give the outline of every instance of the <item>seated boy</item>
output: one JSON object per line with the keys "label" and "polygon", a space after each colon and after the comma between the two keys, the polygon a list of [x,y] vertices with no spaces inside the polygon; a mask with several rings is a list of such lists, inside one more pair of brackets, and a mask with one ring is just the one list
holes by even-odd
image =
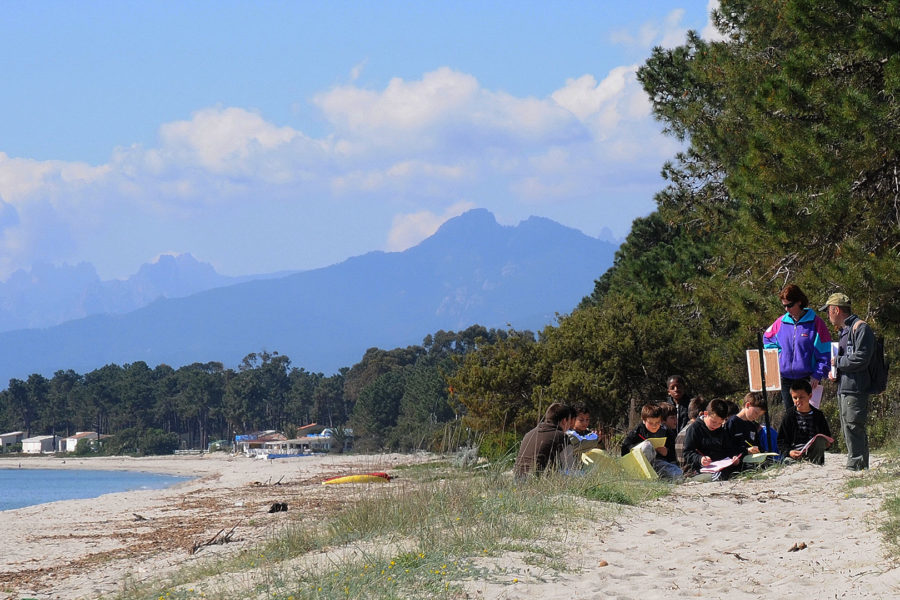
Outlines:
{"label": "seated boy", "polygon": [[676,457],[677,463],[683,470],[686,466],[684,459],[684,444],[688,426],[694,422],[706,411],[707,403],[700,395],[690,400],[687,417],[688,417],[688,424],[678,432],[675,443]]}
{"label": "seated boy", "polygon": [[662,423],[669,431],[677,433],[678,431],[677,427],[678,423],[677,407],[676,407],[670,403],[664,401],[659,403],[661,414]]}
{"label": "seated boy", "polygon": [[709,402],[706,416],[698,419],[687,427],[684,450],[684,456],[686,467],[699,473],[703,467],[708,467],[711,463],[727,459],[731,459],[731,464],[713,474],[713,480],[726,480],[735,469],[740,459],[732,453],[732,449],[728,434],[724,429],[723,425],[728,414],[728,407],[726,401],[719,399],[715,399]]}
{"label": "seated boy", "polygon": [[580,403],[574,406],[575,417],[571,429],[566,431],[571,446],[576,459],[580,459],[580,454],[586,451],[597,447],[599,442],[599,437],[596,431],[590,431],[590,424],[591,416],[586,404]]}
{"label": "seated boy", "polygon": [[[656,404],[646,404],[642,407],[641,414],[642,423],[626,436],[621,447],[621,453],[624,457],[635,447],[639,447],[660,477],[668,479],[678,479],[682,477],[682,472],[676,463],[675,452],[675,432],[667,429],[662,423],[660,406]],[[665,443],[655,449],[650,438],[665,438]]]}
{"label": "seated boy", "polygon": [[[788,409],[778,430],[778,447],[786,463],[805,459],[816,465],[824,465],[824,454],[831,441],[831,432],[824,413],[810,404],[812,389],[809,381],[800,379],[794,381],[791,385],[790,391],[794,406]],[[807,447],[809,440],[814,441]],[[819,434],[826,437],[815,437]]]}
{"label": "seated boy", "polygon": [[560,403],[553,403],[548,408],[542,421],[533,429],[526,433],[523,439],[515,462],[514,471],[517,478],[522,478],[532,473],[539,474],[551,469],[555,469],[559,467],[560,456],[566,444],[566,436],[565,431],[570,428],[574,419],[574,411],[570,406]]}
{"label": "seated boy", "polygon": [[767,409],[767,402],[760,393],[748,393],[744,399],[744,405],[738,413],[727,420],[724,427],[729,436],[732,447],[731,454],[737,455],[760,454],[759,441],[760,426],[758,422],[759,418],[763,416]]}

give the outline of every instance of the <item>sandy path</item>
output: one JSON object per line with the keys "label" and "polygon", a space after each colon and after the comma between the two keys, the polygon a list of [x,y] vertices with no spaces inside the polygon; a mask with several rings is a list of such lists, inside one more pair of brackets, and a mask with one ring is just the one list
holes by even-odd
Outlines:
{"label": "sandy path", "polygon": [[[877,520],[885,486],[866,486],[847,491],[845,480],[856,475],[843,469],[844,456],[828,455],[825,467],[801,465],[786,468],[775,478],[715,483],[690,483],[677,487],[672,495],[628,511],[611,527],[583,535],[584,553],[570,557],[577,571],[560,575],[550,584],[533,579],[523,567],[515,585],[478,585],[479,597],[508,600],[538,598],[543,600],[717,598],[732,600],[768,598],[851,599],[900,597],[900,569],[885,557]],[[802,542],[807,548],[791,552],[791,547]]]}
{"label": "sandy path", "polygon": [[[900,569],[887,559],[877,527],[878,512],[887,484],[847,489],[846,480],[857,475],[843,470],[843,456],[828,455],[825,468],[805,464],[782,470],[777,477],[719,483],[690,483],[676,487],[671,496],[626,510],[613,522],[588,523],[578,536],[582,546],[568,558],[572,571],[556,574],[530,567],[513,556],[501,557],[505,574],[489,580],[465,583],[469,598],[500,600],[540,598],[544,600],[694,598],[887,598],[900,597]],[[142,579],[161,574],[182,564],[257,543],[283,524],[288,515],[266,512],[272,502],[283,502],[313,521],[354,498],[349,487],[318,485],[324,477],[341,473],[386,470],[403,463],[430,459],[423,455],[344,456],[266,461],[220,456],[197,457],[69,459],[65,468],[112,468],[195,475],[198,479],[164,490],[110,494],[94,500],[75,500],[0,512],[0,530],[8,544],[0,556],[0,598],[70,599],[93,598],[120,590],[126,578]],[[235,525],[237,542],[188,554],[191,546]],[[59,458],[28,461],[27,467],[61,467]],[[788,551],[801,542],[807,546],[800,551]]]}

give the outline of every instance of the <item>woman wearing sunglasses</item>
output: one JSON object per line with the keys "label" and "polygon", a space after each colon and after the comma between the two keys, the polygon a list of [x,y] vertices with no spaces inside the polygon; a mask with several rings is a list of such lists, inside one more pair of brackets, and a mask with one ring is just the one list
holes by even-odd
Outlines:
{"label": "woman wearing sunglasses", "polygon": [[824,321],[809,306],[808,298],[798,286],[789,283],[778,295],[785,314],[779,318],[766,330],[764,338],[766,348],[779,348],[779,366],[781,378],[781,395],[786,410],[793,406],[790,390],[792,383],[801,379],[809,381],[814,391],[830,369],[830,353],[831,335]]}

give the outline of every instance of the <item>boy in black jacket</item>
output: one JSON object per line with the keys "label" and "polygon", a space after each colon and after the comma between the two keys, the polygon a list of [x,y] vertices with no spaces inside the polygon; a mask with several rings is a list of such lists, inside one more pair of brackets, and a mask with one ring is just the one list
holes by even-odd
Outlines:
{"label": "boy in black jacket", "polygon": [[730,439],[723,426],[728,413],[728,407],[726,402],[720,399],[714,399],[709,403],[705,417],[699,418],[687,428],[684,451],[684,458],[687,469],[698,471],[714,462],[726,459],[731,459],[731,464],[713,474],[713,480],[726,480],[736,468],[740,458],[733,455]]}
{"label": "boy in black jacket", "polygon": [[[668,479],[678,479],[682,477],[682,471],[676,462],[675,447],[675,432],[668,429],[662,424],[661,409],[658,404],[645,404],[642,408],[641,413],[642,423],[626,436],[622,444],[621,450],[622,456],[626,455],[634,448],[639,446],[659,476]],[[648,440],[652,438],[665,438],[664,444],[654,449],[654,445]]]}
{"label": "boy in black jacket", "polygon": [[[778,446],[786,464],[805,459],[814,464],[824,465],[824,452],[832,442],[830,429],[824,414],[810,404],[812,389],[810,383],[805,380],[796,380],[792,383],[790,391],[794,406],[789,408],[782,421],[778,433]],[[805,446],[813,439],[812,445]]]}
{"label": "boy in black jacket", "polygon": [[731,448],[730,454],[743,456],[760,453],[759,442],[760,425],[758,421],[765,413],[767,409],[767,403],[761,393],[747,393],[744,399],[744,406],[737,414],[728,418],[724,427],[730,439]]}

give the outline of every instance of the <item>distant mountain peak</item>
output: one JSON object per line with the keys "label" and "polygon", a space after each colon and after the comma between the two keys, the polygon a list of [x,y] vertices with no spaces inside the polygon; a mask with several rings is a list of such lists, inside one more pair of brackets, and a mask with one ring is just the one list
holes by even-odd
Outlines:
{"label": "distant mountain peak", "polygon": [[390,348],[420,343],[425,335],[440,330],[461,330],[475,324],[491,327],[539,330],[554,321],[556,313],[571,311],[591,288],[594,280],[612,264],[616,247],[544,218],[534,216],[514,226],[499,225],[491,211],[477,208],[445,222],[432,237],[403,252],[364,254],[331,266],[260,281],[249,281],[176,298],[179,277],[167,278],[166,286],[154,284],[154,277],[171,268],[176,274],[201,270],[215,274],[211,266],[188,255],[163,255],[127,281],[103,282],[93,293],[94,307],[108,306],[109,291],[116,292],[122,306],[140,296],[144,307],[127,314],[99,315],[96,309],[91,318],[75,320],[41,331],[9,331],[0,335],[0,381],[35,373],[51,374],[59,369],[89,370],[110,363],[124,364],[138,361],[175,366],[213,360],[236,366],[245,355],[267,347],[291,358],[293,364],[313,371],[334,372],[357,361],[368,347]]}

